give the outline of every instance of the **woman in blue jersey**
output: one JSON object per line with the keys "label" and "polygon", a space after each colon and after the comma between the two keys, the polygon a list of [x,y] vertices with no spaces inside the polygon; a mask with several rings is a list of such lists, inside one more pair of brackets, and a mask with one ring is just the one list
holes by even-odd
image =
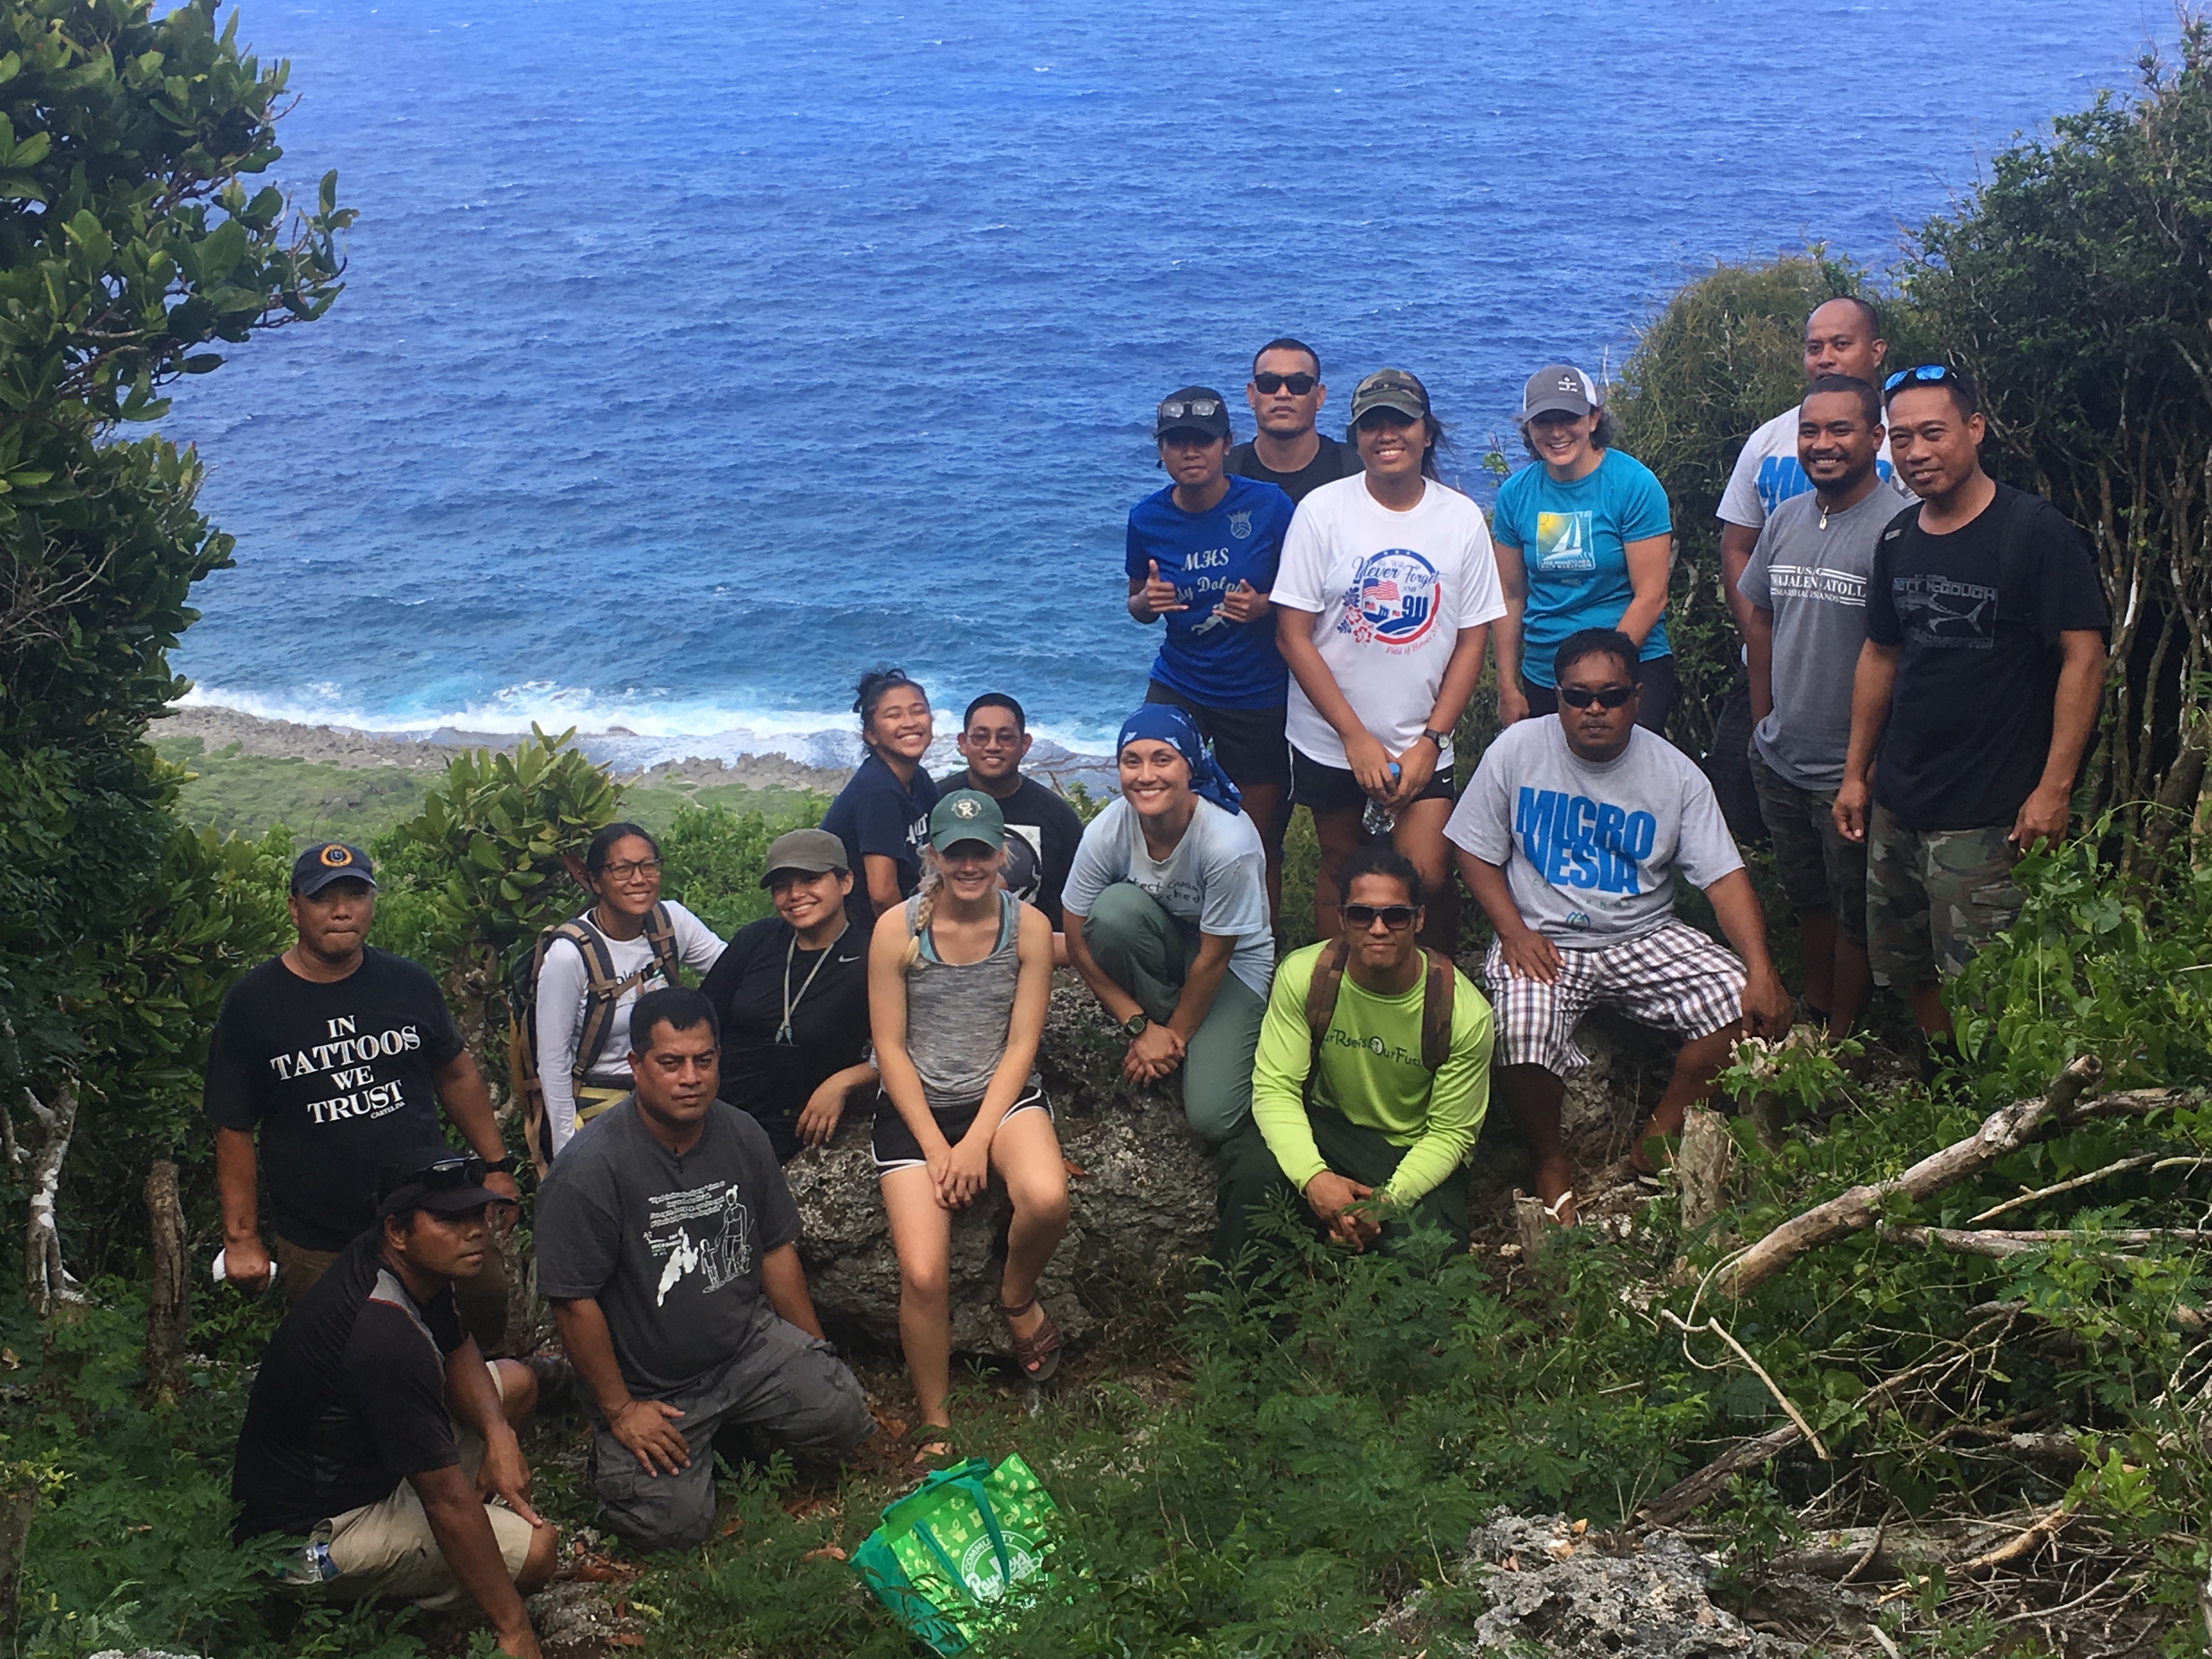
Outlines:
{"label": "woman in blue jersey", "polygon": [[1672,522],[1664,489],[1650,468],[1612,447],[1613,425],[1595,382],[1573,365],[1555,362],[1528,379],[1517,422],[1534,464],[1513,474],[1499,489],[1491,528],[1508,612],[1496,629],[1500,724],[1558,712],[1552,659],[1568,635],[1591,628],[1618,629],[1638,646],[1639,724],[1662,736],[1677,684],[1665,623]]}
{"label": "woman in blue jersey", "polygon": [[1291,778],[1285,723],[1288,676],[1276,644],[1269,598],[1294,506],[1276,485],[1226,473],[1231,434],[1224,399],[1212,388],[1192,386],[1173,394],[1156,407],[1156,441],[1161,465],[1174,482],[1138,503],[1129,513],[1127,544],[1127,610],[1139,624],[1165,620],[1166,633],[1152,672],[1146,701],[1179,708],[1189,715],[1241,795],[1243,811],[1259,830],[1265,854],[1271,914],[1279,910],[1282,847]]}

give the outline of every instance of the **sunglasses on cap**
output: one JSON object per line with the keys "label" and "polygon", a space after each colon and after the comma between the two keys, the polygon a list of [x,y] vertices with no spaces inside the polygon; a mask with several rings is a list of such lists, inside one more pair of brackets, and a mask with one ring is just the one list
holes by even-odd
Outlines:
{"label": "sunglasses on cap", "polygon": [[1219,413],[1223,407],[1220,402],[1211,398],[1165,401],[1158,405],[1157,415],[1160,421],[1171,421],[1188,417],[1210,418]]}
{"label": "sunglasses on cap", "polygon": [[1271,395],[1287,389],[1293,395],[1303,396],[1310,392],[1319,382],[1316,375],[1300,372],[1286,375],[1270,373],[1255,373],[1252,378],[1253,385],[1261,394]]}
{"label": "sunglasses on cap", "polygon": [[406,1176],[393,1186],[394,1192],[404,1187],[416,1186],[428,1192],[448,1191],[481,1184],[489,1171],[484,1159],[472,1154],[456,1154],[434,1162]]}
{"label": "sunglasses on cap", "polygon": [[1884,382],[1884,392],[1893,392],[1908,381],[1933,384],[1958,380],[1959,377],[1949,367],[1938,364],[1926,364],[1893,373]]}
{"label": "sunglasses on cap", "polygon": [[1611,686],[1600,690],[1560,687],[1557,694],[1560,701],[1571,708],[1580,709],[1587,708],[1594,702],[1608,710],[1619,709],[1635,696],[1637,688],[1632,686]]}
{"label": "sunglasses on cap", "polygon": [[1416,914],[1414,907],[1405,905],[1376,906],[1348,903],[1340,906],[1340,914],[1346,923],[1355,929],[1370,929],[1378,918],[1390,932],[1401,932],[1412,927]]}

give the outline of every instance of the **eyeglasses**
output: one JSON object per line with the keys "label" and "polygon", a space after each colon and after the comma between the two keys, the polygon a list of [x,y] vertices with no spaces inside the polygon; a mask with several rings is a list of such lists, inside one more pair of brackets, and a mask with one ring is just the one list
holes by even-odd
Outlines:
{"label": "eyeglasses", "polygon": [[1614,685],[1598,690],[1564,687],[1558,689],[1558,698],[1568,706],[1578,709],[1587,708],[1594,702],[1608,710],[1619,709],[1636,695],[1637,687]]}
{"label": "eyeglasses", "polygon": [[1212,399],[1170,400],[1157,406],[1158,417],[1162,421],[1177,420],[1188,416],[1208,419],[1220,413],[1223,406],[1218,400]]}
{"label": "eyeglasses", "polygon": [[1394,905],[1382,907],[1358,904],[1344,904],[1340,912],[1346,923],[1355,929],[1370,929],[1378,918],[1390,932],[1402,932],[1412,927],[1417,912],[1413,907],[1407,905]]}
{"label": "eyeglasses", "polygon": [[657,875],[663,866],[660,859],[647,860],[612,863],[603,866],[599,873],[617,881],[626,882],[641,875]]}
{"label": "eyeglasses", "polygon": [[1252,377],[1254,386],[1262,394],[1272,395],[1286,389],[1294,395],[1303,396],[1310,392],[1319,382],[1316,375],[1300,372],[1287,375],[1255,372]]}
{"label": "eyeglasses", "polygon": [[1924,364],[1905,370],[1901,370],[1887,377],[1884,383],[1884,392],[1893,392],[1908,380],[1926,383],[1940,383],[1959,378],[1954,370],[1946,366],[1938,364]]}

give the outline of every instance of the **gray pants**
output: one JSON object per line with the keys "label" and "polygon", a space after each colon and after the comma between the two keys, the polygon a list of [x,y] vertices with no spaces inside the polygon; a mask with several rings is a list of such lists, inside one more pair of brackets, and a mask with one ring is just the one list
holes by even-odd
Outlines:
{"label": "gray pants", "polygon": [[[1144,889],[1119,881],[1101,890],[1083,927],[1084,942],[1105,973],[1133,996],[1152,1020],[1164,1023],[1171,1017],[1200,945],[1200,932],[1172,917]],[[1267,1002],[1230,971],[1225,971],[1207,1015],[1189,1039],[1181,1071],[1184,1112],[1193,1129],[1212,1145],[1225,1142],[1249,1116],[1254,1056]]]}
{"label": "gray pants", "polygon": [[717,1431],[730,1422],[751,1426],[772,1440],[802,1449],[839,1454],[860,1443],[876,1428],[860,1386],[830,1345],[776,1318],[731,1360],[665,1400],[685,1414],[676,1421],[689,1445],[690,1464],[675,1474],[649,1474],[603,1424],[593,1436],[590,1467],[604,1519],[611,1530],[634,1548],[645,1553],[697,1546],[708,1537],[714,1515],[714,1443]]}

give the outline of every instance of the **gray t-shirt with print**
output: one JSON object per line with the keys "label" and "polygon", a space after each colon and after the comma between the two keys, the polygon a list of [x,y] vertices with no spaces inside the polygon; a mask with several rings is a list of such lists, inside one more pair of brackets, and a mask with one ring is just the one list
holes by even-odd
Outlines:
{"label": "gray t-shirt with print", "polygon": [[750,1115],[718,1100],[711,1106],[700,1139],[687,1154],[675,1154],[647,1132],[633,1096],[617,1103],[583,1127],[561,1152],[538,1191],[534,1238],[540,1291],[552,1299],[595,1298],[605,1315],[625,1383],[638,1398],[666,1398],[736,1355],[775,1315],[761,1293],[761,1259],[798,1238],[800,1218],[766,1133]]}
{"label": "gray t-shirt with print", "polygon": [[1201,798],[1182,839],[1165,860],[1153,860],[1146,844],[1139,816],[1125,799],[1115,799],[1087,824],[1062,893],[1063,911],[1087,919],[1101,890],[1115,881],[1131,881],[1151,895],[1170,915],[1207,935],[1235,939],[1229,970],[1263,1000],[1268,993],[1274,958],[1274,943],[1265,884],[1265,853],[1252,820]]}
{"label": "gray t-shirt with print", "polygon": [[1865,636],[1866,584],[1881,532],[1896,514],[1896,497],[1879,484],[1856,507],[1823,517],[1811,491],[1784,500],[1766,520],[1737,589],[1747,600],[1772,617],[1771,711],[1755,730],[1752,745],[1774,773],[1796,788],[1825,794],[1841,787],[1849,744],[1854,674]]}
{"label": "gray t-shirt with print", "polygon": [[1572,752],[1559,718],[1531,715],[1509,728],[1492,742],[1446,824],[1446,837],[1479,859],[1504,868],[1517,908],[1527,924],[1563,949],[1598,949],[1655,930],[1672,917],[1677,872],[1701,889],[1743,866],[1708,781],[1696,764],[1662,737],[1632,727],[1628,747],[1611,763],[1592,763]]}

